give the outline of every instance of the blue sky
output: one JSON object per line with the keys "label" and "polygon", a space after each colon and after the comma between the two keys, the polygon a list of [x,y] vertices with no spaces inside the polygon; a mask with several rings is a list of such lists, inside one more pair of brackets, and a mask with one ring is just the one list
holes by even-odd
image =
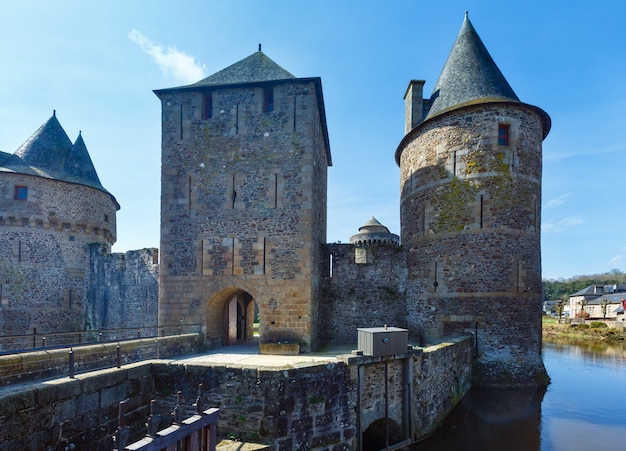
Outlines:
{"label": "blue sky", "polygon": [[254,53],[259,42],[268,56],[298,77],[322,77],[333,163],[329,171],[328,242],[345,241],[372,215],[399,234],[399,171],[393,157],[403,133],[404,105],[402,97],[410,79],[426,79],[425,93],[429,95],[458,33],[465,10],[489,51],[521,101],[542,107],[552,117],[553,127],[544,144],[542,244],[544,278],[556,278],[626,269],[625,199],[626,127],[626,40],[623,25],[626,15],[626,2],[606,0],[601,2],[497,1],[327,1],[308,2],[255,0],[141,1],[0,0],[0,150],[12,153],[52,115],[52,109],[73,141],[81,131],[102,183],[119,201],[117,252],[159,245],[160,160],[160,104],[152,90],[192,83]]}

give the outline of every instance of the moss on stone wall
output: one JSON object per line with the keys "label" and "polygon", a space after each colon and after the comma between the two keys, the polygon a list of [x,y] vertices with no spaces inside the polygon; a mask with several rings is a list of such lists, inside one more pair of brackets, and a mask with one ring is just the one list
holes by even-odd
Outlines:
{"label": "moss on stone wall", "polygon": [[435,209],[431,226],[432,230],[436,233],[459,231],[464,229],[465,225],[472,223],[474,214],[471,204],[474,200],[478,191],[471,181],[465,180],[460,180],[454,176],[449,185],[439,187],[434,194],[431,201]]}

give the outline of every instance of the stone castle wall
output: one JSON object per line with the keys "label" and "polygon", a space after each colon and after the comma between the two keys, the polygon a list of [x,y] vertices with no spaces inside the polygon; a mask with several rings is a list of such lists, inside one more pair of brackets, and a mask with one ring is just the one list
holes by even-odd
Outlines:
{"label": "stone castle wall", "polygon": [[[86,326],[86,317],[89,255],[88,244],[99,241],[107,250],[115,239],[115,220],[116,204],[108,193],[86,186],[37,177],[11,173],[0,173],[0,240],[3,244],[0,248],[0,329],[3,335],[33,334],[34,329],[41,333],[81,330]],[[14,199],[15,186],[26,186],[29,194],[26,200]]]}
{"label": "stone castle wall", "polygon": [[[479,359],[485,362],[510,362],[510,370],[499,374],[516,374],[511,380],[536,382],[544,371],[540,358],[542,297],[540,243],[541,165],[542,124],[539,115],[530,108],[513,104],[492,104],[463,108],[430,120],[405,137],[400,158],[402,195],[401,199],[402,241],[407,253],[407,293],[409,321],[418,328],[424,339],[477,332]],[[508,146],[498,146],[498,126],[503,123],[510,127],[510,141]]]}
{"label": "stone castle wall", "polygon": [[349,244],[328,244],[326,247],[329,276],[326,280],[327,284],[319,306],[321,319],[320,326],[322,340],[327,343],[357,343],[357,328],[391,326],[408,328],[405,292],[406,270],[404,261],[405,257],[401,247],[393,245],[373,245],[361,249]]}
{"label": "stone castle wall", "polygon": [[[93,449],[112,449],[112,435],[117,427],[118,402],[128,398],[126,421],[137,438],[143,436],[150,400],[156,398],[156,410],[162,417],[162,427],[169,425],[176,392],[182,391],[183,409],[188,413],[193,412],[199,383],[204,406],[221,408],[217,434],[270,444],[276,450],[310,449],[357,449],[361,436],[369,443],[381,437],[371,427],[384,421],[385,385],[387,389],[394,438],[418,440],[432,434],[439,423],[469,388],[472,346],[470,340],[462,340],[397,356],[378,358],[345,356],[337,362],[310,365],[302,363],[296,368],[260,368],[234,364],[214,365],[153,361],[76,375],[75,379],[64,378],[49,382],[0,390],[0,420],[4,426],[0,431],[0,440],[12,449],[83,448],[88,445]],[[387,365],[387,385],[384,378]]]}
{"label": "stone castle wall", "polygon": [[[175,324],[182,318],[189,322],[206,324],[208,342],[217,347],[225,343],[224,312],[226,303],[235,293],[246,292],[255,300],[259,313],[261,339],[298,341],[305,350],[315,346],[316,316],[317,309],[314,303],[318,297],[321,246],[325,243],[326,217],[326,167],[329,163],[321,123],[316,86],[311,80],[291,79],[271,84],[228,87],[210,90],[163,92],[158,94],[162,102],[162,193],[161,266],[159,323]],[[273,89],[273,111],[263,112],[264,89]],[[207,101],[212,106],[207,114]]]}
{"label": "stone castle wall", "polygon": [[[141,328],[143,334],[158,334],[156,329],[158,314],[158,278],[159,270],[157,249],[144,249],[122,253],[108,254],[103,246],[95,244],[90,246],[89,298],[88,307],[88,329],[115,329],[126,328],[134,330],[127,332],[107,333],[106,339],[113,339],[137,335],[134,329]],[[168,330],[168,334],[173,332]]]}

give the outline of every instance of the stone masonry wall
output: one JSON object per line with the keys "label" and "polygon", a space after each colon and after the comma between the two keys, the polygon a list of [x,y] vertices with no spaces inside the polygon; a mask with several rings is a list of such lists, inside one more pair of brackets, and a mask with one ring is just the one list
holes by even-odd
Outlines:
{"label": "stone masonry wall", "polygon": [[[109,194],[94,188],[37,177],[18,174],[0,173],[0,268],[0,330],[4,336],[33,333],[35,328],[39,334],[83,330],[86,324],[86,317],[89,255],[88,244],[98,241],[108,249],[115,240],[115,219],[116,205]],[[17,185],[28,187],[28,198],[24,200],[14,200],[14,190]],[[10,347],[11,343],[5,340],[1,346]]]}
{"label": "stone masonry wall", "polygon": [[[151,333],[155,335],[158,316],[158,277],[159,269],[157,249],[145,249],[120,253],[108,254],[103,246],[95,244],[90,246],[89,294],[87,329],[154,328],[142,331],[146,334]],[[107,339],[119,338],[125,336],[121,334],[108,334]],[[134,330],[130,333],[135,334]]]}
{"label": "stone masonry wall", "polygon": [[[405,386],[402,367],[394,357],[369,359],[363,380],[363,402],[359,404],[359,365],[347,363],[353,360],[364,362],[363,358],[347,356],[339,362],[309,365],[303,363],[283,368],[248,367],[241,365],[212,365],[199,362],[153,361],[79,375],[74,379],[63,378],[41,383],[26,384],[0,389],[0,442],[8,449],[64,449],[72,446],[76,449],[112,449],[111,436],[117,425],[117,402],[128,398],[127,423],[133,427],[137,438],[142,435],[150,399],[156,399],[157,412],[163,416],[162,425],[170,424],[172,409],[177,392],[182,391],[183,407],[187,414],[193,412],[199,385],[204,407],[220,407],[218,435],[271,444],[276,450],[355,450],[359,439],[359,414],[363,417],[362,430],[384,417],[383,382],[385,361],[389,361],[388,386],[390,397],[390,414],[397,424],[401,422]],[[465,339],[411,353],[411,429],[414,439],[421,439],[431,434],[446,415],[469,388],[472,341]]]}
{"label": "stone masonry wall", "polygon": [[78,449],[107,451],[113,449],[112,437],[118,425],[118,403],[127,399],[127,423],[132,425],[135,435],[145,430],[142,426],[149,414],[149,404],[154,392],[154,382],[153,369],[151,365],[141,363],[127,366],[120,369],[116,368],[79,375],[74,379],[65,378],[2,389],[0,393],[0,421],[3,425],[0,432],[0,448],[4,450],[55,450]]}
{"label": "stone masonry wall", "polygon": [[[491,369],[477,371],[485,384],[501,385],[508,376],[510,385],[537,384],[545,370],[541,361],[541,322],[540,317],[542,297],[540,243],[541,167],[542,124],[539,115],[529,107],[514,103],[469,106],[434,118],[420,125],[405,138],[400,149],[402,242],[406,252],[408,275],[406,286],[408,318],[425,342],[445,336],[463,335],[478,330],[478,368],[483,364]],[[508,145],[498,145],[498,124],[507,124],[510,132]],[[498,372],[506,377],[493,379]]]}
{"label": "stone masonry wall", "polygon": [[[305,351],[315,346],[315,316],[319,274],[319,255],[325,239],[326,219],[326,167],[329,163],[323,136],[315,82],[308,79],[290,79],[274,83],[163,92],[158,93],[162,103],[162,191],[161,266],[159,324],[177,324],[182,316],[188,322],[206,324],[208,342],[215,346],[223,345],[225,334],[224,307],[230,296],[244,290],[253,297],[258,307],[261,339],[298,341]],[[274,111],[263,112],[263,89],[273,89]],[[207,117],[207,104],[211,101],[211,117]]]}
{"label": "stone masonry wall", "polygon": [[369,255],[366,263],[355,263],[355,246],[348,244],[328,244],[326,247],[327,257],[326,261],[333,274],[326,279],[327,283],[320,305],[320,324],[322,340],[327,343],[357,343],[357,328],[390,326],[408,328],[404,283],[406,279],[405,256],[400,247],[391,245],[373,245],[363,250]]}

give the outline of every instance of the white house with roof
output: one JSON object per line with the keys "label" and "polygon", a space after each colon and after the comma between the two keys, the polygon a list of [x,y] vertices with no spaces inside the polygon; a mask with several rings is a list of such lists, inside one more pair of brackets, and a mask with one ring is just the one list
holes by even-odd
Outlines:
{"label": "white house with roof", "polygon": [[571,295],[569,299],[569,306],[572,318],[599,319],[624,320],[624,307],[626,300],[626,286],[622,285],[591,285]]}

